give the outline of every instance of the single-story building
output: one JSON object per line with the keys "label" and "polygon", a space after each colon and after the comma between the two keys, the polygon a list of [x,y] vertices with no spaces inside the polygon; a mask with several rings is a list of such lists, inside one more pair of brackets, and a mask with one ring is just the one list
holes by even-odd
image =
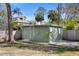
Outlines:
{"label": "single-story building", "polygon": [[43,42],[50,43],[48,42],[53,42],[54,40],[54,42],[57,41],[61,40],[62,38],[62,27],[61,26],[57,26],[47,25],[24,25],[26,26],[22,26],[22,40],[25,41],[30,41]]}

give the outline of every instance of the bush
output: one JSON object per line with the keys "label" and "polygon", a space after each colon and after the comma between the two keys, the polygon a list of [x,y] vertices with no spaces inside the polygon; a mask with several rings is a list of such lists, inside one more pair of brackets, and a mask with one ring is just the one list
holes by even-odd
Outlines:
{"label": "bush", "polygon": [[72,18],[74,19],[68,19],[64,22],[65,24],[65,29],[68,30],[78,30],[79,29],[78,26],[78,19],[76,18]]}
{"label": "bush", "polygon": [[21,24],[17,22],[13,22],[12,25],[13,30],[20,30],[21,28]]}

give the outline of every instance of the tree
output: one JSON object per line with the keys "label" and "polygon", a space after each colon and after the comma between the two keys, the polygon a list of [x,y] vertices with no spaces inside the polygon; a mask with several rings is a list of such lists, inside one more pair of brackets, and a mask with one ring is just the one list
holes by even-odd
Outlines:
{"label": "tree", "polygon": [[17,14],[19,16],[23,15],[22,14],[21,10],[18,8],[14,8],[16,9],[13,9],[12,13],[14,14],[12,15]]}
{"label": "tree", "polygon": [[44,20],[44,16],[46,9],[42,7],[39,7],[36,11],[35,16],[35,20],[38,22],[40,22]]}
{"label": "tree", "polygon": [[12,29],[15,30],[20,30],[21,28],[21,24],[18,24],[18,22],[13,22],[12,25]]}
{"label": "tree", "polygon": [[2,12],[0,9],[0,17]]}
{"label": "tree", "polygon": [[40,14],[38,14],[35,16],[35,20],[38,22],[40,22],[44,20],[44,16]]}
{"label": "tree", "polygon": [[79,18],[79,4],[77,3],[72,3],[70,4],[66,3],[61,5],[62,7],[61,11],[62,15],[65,14],[65,18],[68,19],[68,18],[71,19],[76,17]]}
{"label": "tree", "polygon": [[57,23],[58,19],[58,11],[56,10],[49,10],[48,13],[48,18],[50,23],[53,23],[51,22],[56,21]]}
{"label": "tree", "polygon": [[11,25],[12,18],[11,11],[11,7],[9,3],[6,3],[7,12],[8,24],[8,42],[14,42],[15,41],[12,37],[12,26],[11,28],[12,24]]}

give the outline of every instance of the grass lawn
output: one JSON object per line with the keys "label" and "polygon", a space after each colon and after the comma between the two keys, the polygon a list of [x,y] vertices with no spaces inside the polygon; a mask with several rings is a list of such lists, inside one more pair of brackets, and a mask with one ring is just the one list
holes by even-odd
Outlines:
{"label": "grass lawn", "polygon": [[28,43],[24,42],[18,42],[14,44],[4,43],[0,43],[0,54],[1,56],[5,55],[10,56],[47,56],[56,55],[63,56],[61,55],[68,56],[72,56],[79,55],[79,47],[72,47],[74,48],[69,47],[65,47],[54,45],[42,44],[38,44],[27,42]]}

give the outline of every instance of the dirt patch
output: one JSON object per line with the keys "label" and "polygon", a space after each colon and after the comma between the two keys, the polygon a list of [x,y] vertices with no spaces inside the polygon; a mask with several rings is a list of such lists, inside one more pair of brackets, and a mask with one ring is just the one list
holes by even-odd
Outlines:
{"label": "dirt patch", "polygon": [[0,46],[0,56],[52,56],[61,55],[59,56],[64,55],[79,55],[79,47],[69,48],[71,47],[63,47],[54,45],[42,44],[28,43],[21,42],[13,44],[7,43],[1,43]]}

